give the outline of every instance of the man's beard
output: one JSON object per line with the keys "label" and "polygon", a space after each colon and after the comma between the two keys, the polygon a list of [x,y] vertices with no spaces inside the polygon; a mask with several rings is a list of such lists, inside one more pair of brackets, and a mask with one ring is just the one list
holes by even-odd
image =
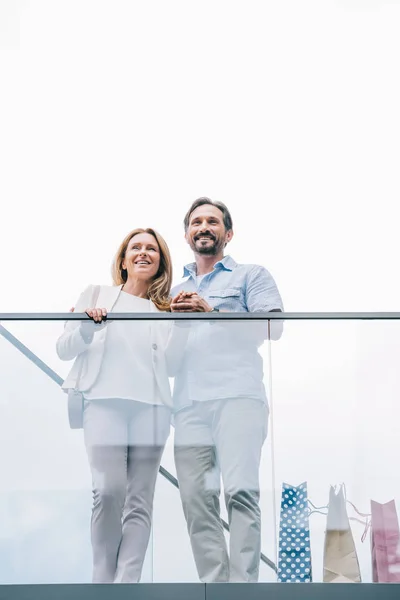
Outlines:
{"label": "man's beard", "polygon": [[[197,240],[193,240],[190,245],[193,251],[198,254],[212,256],[217,255],[224,246],[222,240],[218,240],[212,236],[208,236],[214,243],[211,245],[202,246],[201,243],[197,245]],[[197,236],[200,237],[202,236]]]}

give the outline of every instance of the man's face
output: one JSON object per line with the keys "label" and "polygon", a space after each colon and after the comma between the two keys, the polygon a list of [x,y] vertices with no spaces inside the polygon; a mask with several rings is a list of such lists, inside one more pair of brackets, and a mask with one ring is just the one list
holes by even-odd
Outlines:
{"label": "man's face", "polygon": [[223,214],[221,210],[213,205],[206,204],[196,208],[190,216],[189,225],[185,237],[191,248],[197,254],[214,256],[220,253],[233,236],[233,231],[226,231],[223,220]]}

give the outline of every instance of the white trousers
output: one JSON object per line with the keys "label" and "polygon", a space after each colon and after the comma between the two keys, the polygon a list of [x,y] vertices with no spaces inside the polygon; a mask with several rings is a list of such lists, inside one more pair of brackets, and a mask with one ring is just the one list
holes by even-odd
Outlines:
{"label": "white trousers", "polygon": [[[262,447],[267,435],[268,408],[262,401],[245,398],[197,402],[175,414],[175,459],[182,503],[197,569],[201,582],[254,582],[258,580],[261,545],[261,512],[259,506],[259,469]],[[230,530],[229,555],[221,521],[219,499],[221,474],[223,483]]]}
{"label": "white trousers", "polygon": [[91,526],[91,536],[93,555],[93,583],[131,583],[139,581],[150,536],[155,485],[162,454],[170,430],[170,412],[168,408],[132,401],[111,399],[85,401],[84,414],[84,438],[92,474],[93,492],[93,504]]}

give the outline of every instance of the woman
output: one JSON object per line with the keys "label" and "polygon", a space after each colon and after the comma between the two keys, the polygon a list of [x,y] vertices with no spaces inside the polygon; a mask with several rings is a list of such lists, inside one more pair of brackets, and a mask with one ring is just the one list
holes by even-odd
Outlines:
{"label": "woman", "polygon": [[[137,312],[168,311],[170,306],[169,294],[172,277],[172,268],[169,250],[163,238],[153,229],[135,229],[128,234],[120,245],[113,264],[113,286],[89,286],[80,297],[75,307],[76,312],[86,311],[93,321],[69,322],[57,343],[57,353],[62,360],[76,359],[72,369],[63,385],[64,389],[78,388],[84,395],[83,423],[85,444],[92,473],[94,503],[92,513],[93,583],[139,582],[150,533],[154,488],[163,450],[169,433],[171,398],[168,375],[172,375],[180,360],[187,336],[185,328],[168,321],[140,321],[118,320],[106,324],[105,319],[109,312]],[[95,306],[90,304],[98,294]]]}

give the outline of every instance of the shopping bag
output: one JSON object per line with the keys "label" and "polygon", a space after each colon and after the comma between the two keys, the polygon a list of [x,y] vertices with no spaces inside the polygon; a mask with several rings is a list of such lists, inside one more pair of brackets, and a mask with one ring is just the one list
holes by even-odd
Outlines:
{"label": "shopping bag", "polygon": [[382,504],[371,500],[371,545],[372,573],[374,582],[389,583],[400,583],[400,533],[395,501],[393,500],[384,504]]}
{"label": "shopping bag", "polygon": [[360,568],[355,545],[346,508],[346,501],[344,493],[344,487],[342,484],[337,493],[334,487],[330,486],[329,500],[324,545],[323,570],[323,581],[326,583],[360,583],[361,579]]}
{"label": "shopping bag", "polygon": [[309,513],[307,491],[307,483],[305,482],[296,487],[283,482],[280,512],[278,557],[278,582],[297,583],[312,582],[311,552],[310,548]]}

